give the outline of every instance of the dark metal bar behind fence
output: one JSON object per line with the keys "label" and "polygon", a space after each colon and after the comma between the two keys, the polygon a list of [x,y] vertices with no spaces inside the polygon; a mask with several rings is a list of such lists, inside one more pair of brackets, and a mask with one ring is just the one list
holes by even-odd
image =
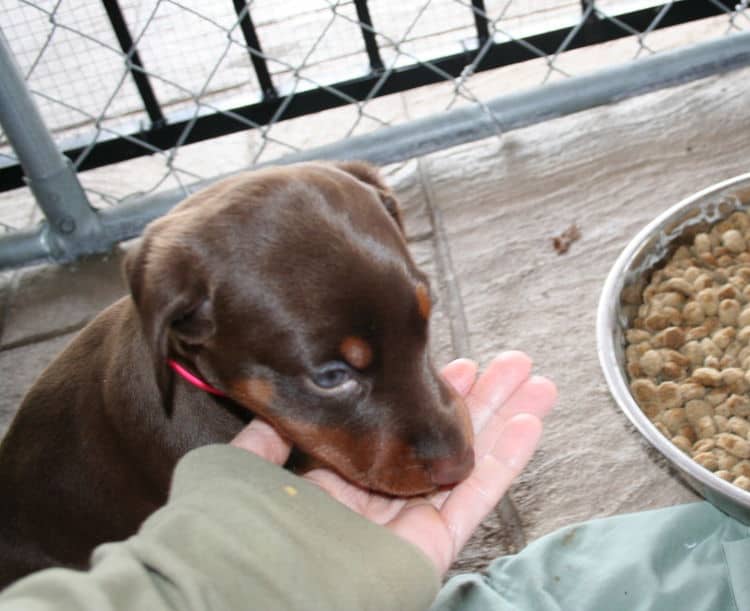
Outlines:
{"label": "dark metal bar behind fence", "polygon": [[118,2],[114,0],[103,0],[104,7],[121,49],[127,58],[127,65],[151,122],[155,126],[161,125],[165,120],[163,113],[144,68]]}
{"label": "dark metal bar behind fence", "polygon": [[490,37],[489,30],[489,21],[487,17],[484,0],[472,0],[472,7],[479,44],[480,48]]}
{"label": "dark metal bar behind fence", "polygon": [[384,64],[381,58],[374,29],[367,2],[366,0],[355,0],[355,5],[360,25],[360,29],[365,43],[365,47],[369,60],[372,71],[376,72],[384,70]]}
{"label": "dark metal bar behind fence", "polygon": [[[356,1],[362,31],[373,71],[361,77],[308,90],[296,91],[292,98],[269,95],[274,89],[252,21],[244,0],[234,1],[259,80],[267,95],[260,101],[232,108],[228,111],[183,118],[172,117],[145,130],[114,138],[101,137],[95,145],[71,146],[63,150],[64,154],[77,161],[77,169],[81,171],[154,153],[154,147],[166,151],[178,144],[189,144],[247,129],[247,124],[232,117],[238,116],[258,125],[265,125],[272,121],[281,121],[345,105],[351,101],[361,101],[373,98],[373,87],[378,86],[375,98],[442,81],[445,74],[457,78],[472,59],[471,55],[463,52],[396,68],[383,83],[377,67],[382,65],[366,1]],[[667,5],[663,4],[618,15],[616,20],[598,18],[592,19],[569,41],[565,41],[578,26],[566,27],[510,41],[494,42],[489,39],[483,50],[483,58],[473,70],[478,72],[537,58],[542,54],[556,54],[564,43],[568,50],[630,36],[633,31],[645,31],[652,23],[656,14]],[[673,4],[656,26],[662,28],[727,13],[729,9],[719,0],[685,0]],[[19,165],[0,161],[0,191],[23,186],[23,174]],[[125,48],[132,51],[133,77],[144,86],[148,83],[136,52],[123,38]],[[154,97],[153,104],[147,103],[150,84],[142,93],[144,100],[154,117],[161,116]],[[478,19],[477,34],[482,37],[487,19]],[[120,13],[116,3],[107,1],[104,6],[117,7],[113,14]],[[582,9],[588,6],[588,0],[582,0]],[[189,123],[191,127],[186,138],[185,129]],[[85,159],[78,158],[85,151]]]}
{"label": "dark metal bar behind fence", "polygon": [[248,3],[244,0],[233,0],[233,5],[236,13],[239,19],[239,24],[247,46],[249,57],[253,65],[264,99],[274,98],[278,97],[267,63],[263,54],[260,42],[254,24],[252,20]]}

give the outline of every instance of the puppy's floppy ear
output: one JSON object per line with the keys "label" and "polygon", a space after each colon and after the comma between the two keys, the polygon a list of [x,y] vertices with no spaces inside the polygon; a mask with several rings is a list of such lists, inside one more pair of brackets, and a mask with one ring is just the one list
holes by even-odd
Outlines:
{"label": "puppy's floppy ear", "polygon": [[403,232],[404,228],[400,210],[398,203],[389,187],[385,184],[379,171],[375,166],[363,161],[346,161],[344,162],[334,162],[334,165],[340,169],[347,172],[363,182],[375,187],[385,208]]}
{"label": "puppy's floppy ear", "polygon": [[167,247],[161,243],[158,236],[147,235],[140,246],[126,256],[124,264],[125,275],[140,319],[144,337],[151,354],[156,382],[164,405],[169,412],[171,407],[173,388],[173,373],[168,364],[172,349],[177,345],[198,346],[210,338],[215,331],[213,306],[197,255],[182,245]]}

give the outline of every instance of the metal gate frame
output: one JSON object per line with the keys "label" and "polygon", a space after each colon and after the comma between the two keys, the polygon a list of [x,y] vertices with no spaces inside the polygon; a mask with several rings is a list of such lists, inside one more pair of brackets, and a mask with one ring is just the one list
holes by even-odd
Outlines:
{"label": "metal gate frame", "polygon": [[[490,100],[479,106],[457,109],[288,156],[273,162],[280,165],[308,159],[363,159],[378,164],[393,163],[446,148],[648,92],[750,65],[750,33],[742,32],[682,50],[656,55],[642,60]],[[4,37],[0,36],[0,122],[22,166],[0,169],[1,184],[17,186],[28,183],[46,219],[38,228],[0,236],[0,270],[44,261],[69,262],[85,255],[106,252],[119,242],[139,235],[146,224],[169,210],[186,195],[183,189],[150,196],[109,209],[97,210],[90,205],[69,158],[79,153],[78,149],[59,151],[43,122]],[[116,2],[104,2],[121,45],[129,54],[138,88],[153,125],[137,136],[162,148],[223,135],[246,127],[226,124],[227,117],[220,113],[197,118],[186,136],[184,124],[167,122],[150,91],[145,73],[137,69],[140,60],[130,40]],[[284,119],[306,113],[345,104],[343,96],[333,96],[325,89],[295,94],[294,99],[276,95],[262,55],[245,2],[234,0],[256,73],[265,90],[263,102],[232,111],[261,121],[273,117],[277,121],[280,108]],[[330,86],[342,90],[354,100],[372,97],[372,88],[381,82],[377,96],[440,80],[437,72],[420,64],[396,70],[385,82],[378,81],[382,69],[365,0],[355,2],[372,73],[365,78]],[[482,0],[474,0],[478,46],[476,52],[430,61],[455,77],[468,66],[477,71],[528,59],[529,50],[515,43],[493,43],[488,35]],[[545,33],[534,45],[554,52],[567,37],[570,49],[624,36],[628,33],[602,20],[592,22],[593,0],[581,0],[584,18],[576,28]],[[124,137],[89,146],[87,158],[76,165],[78,170],[120,161],[152,152]],[[727,9],[713,0],[709,2],[680,2],[686,11],[680,18],[661,19],[657,28],[721,13]],[[623,15],[637,28],[641,22],[652,23],[655,8]],[[189,186],[190,191],[196,190],[214,179]]]}

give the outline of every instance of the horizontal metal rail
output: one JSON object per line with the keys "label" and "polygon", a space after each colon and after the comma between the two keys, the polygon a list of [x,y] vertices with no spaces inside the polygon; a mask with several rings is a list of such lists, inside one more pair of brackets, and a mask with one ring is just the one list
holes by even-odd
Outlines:
{"label": "horizontal metal rail", "polygon": [[[445,74],[456,77],[482,53],[481,58],[473,68],[473,72],[479,72],[540,57],[533,49],[548,55],[556,54],[565,42],[567,51],[632,35],[632,31],[644,31],[650,27],[655,17],[667,4],[617,15],[617,20],[590,18],[582,29],[578,24],[508,42],[486,42],[475,49],[431,60],[428,65],[418,63],[394,69],[383,82],[374,36],[366,36],[372,71],[365,76],[286,96],[276,96],[260,55],[257,36],[250,38],[251,54],[266,95],[259,102],[196,117],[192,113],[179,119],[168,119],[122,137],[103,137],[93,146],[88,143],[63,149],[63,153],[73,161],[77,170],[81,171],[152,154],[154,149],[167,150],[178,144],[190,144],[247,129],[248,124],[233,117],[240,117],[259,126],[321,111],[442,81]],[[685,0],[673,4],[654,28],[662,28],[722,14],[731,10],[727,0]],[[23,172],[19,164],[0,162],[0,191],[23,186]],[[480,39],[486,29],[487,21],[478,13],[477,24]],[[253,34],[248,13],[242,22],[244,34]],[[367,3],[358,3],[360,14]],[[366,22],[362,33],[368,33]]]}
{"label": "horizontal metal rail", "polygon": [[[750,32],[743,32],[713,41],[696,45],[688,49],[664,53],[616,67],[602,70],[583,77],[575,77],[514,94],[493,99],[480,107],[474,106],[453,110],[329,145],[286,156],[273,163],[284,164],[313,159],[363,159],[378,164],[392,163],[428,154],[445,148],[495,135],[498,131],[507,132],[543,121],[626,99],[637,95],[750,65]],[[101,211],[100,218],[107,235],[114,243],[137,236],[148,222],[164,214],[184,197],[183,190],[173,190]],[[45,231],[43,227],[37,231],[19,232],[0,239],[0,269],[51,259],[53,255],[44,240]],[[189,190],[195,191],[218,178],[194,184]]]}

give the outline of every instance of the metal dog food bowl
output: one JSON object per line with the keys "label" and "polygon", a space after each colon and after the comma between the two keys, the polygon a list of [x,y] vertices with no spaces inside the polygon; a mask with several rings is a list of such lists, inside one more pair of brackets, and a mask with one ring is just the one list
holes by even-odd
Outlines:
{"label": "metal dog food bowl", "polygon": [[630,392],[625,357],[625,333],[629,322],[635,315],[635,307],[627,304],[623,298],[624,292],[642,291],[648,282],[652,271],[663,263],[679,245],[691,242],[695,235],[737,210],[750,210],[750,174],[745,174],[712,186],[681,201],[660,215],[635,236],[618,258],[607,277],[600,299],[597,316],[597,340],[600,363],[611,393],[622,411],[654,448],[661,452],[695,490],[707,500],[728,514],[745,523],[750,525],[750,492],[745,491],[718,477],[694,461],[665,438],[643,412]]}

